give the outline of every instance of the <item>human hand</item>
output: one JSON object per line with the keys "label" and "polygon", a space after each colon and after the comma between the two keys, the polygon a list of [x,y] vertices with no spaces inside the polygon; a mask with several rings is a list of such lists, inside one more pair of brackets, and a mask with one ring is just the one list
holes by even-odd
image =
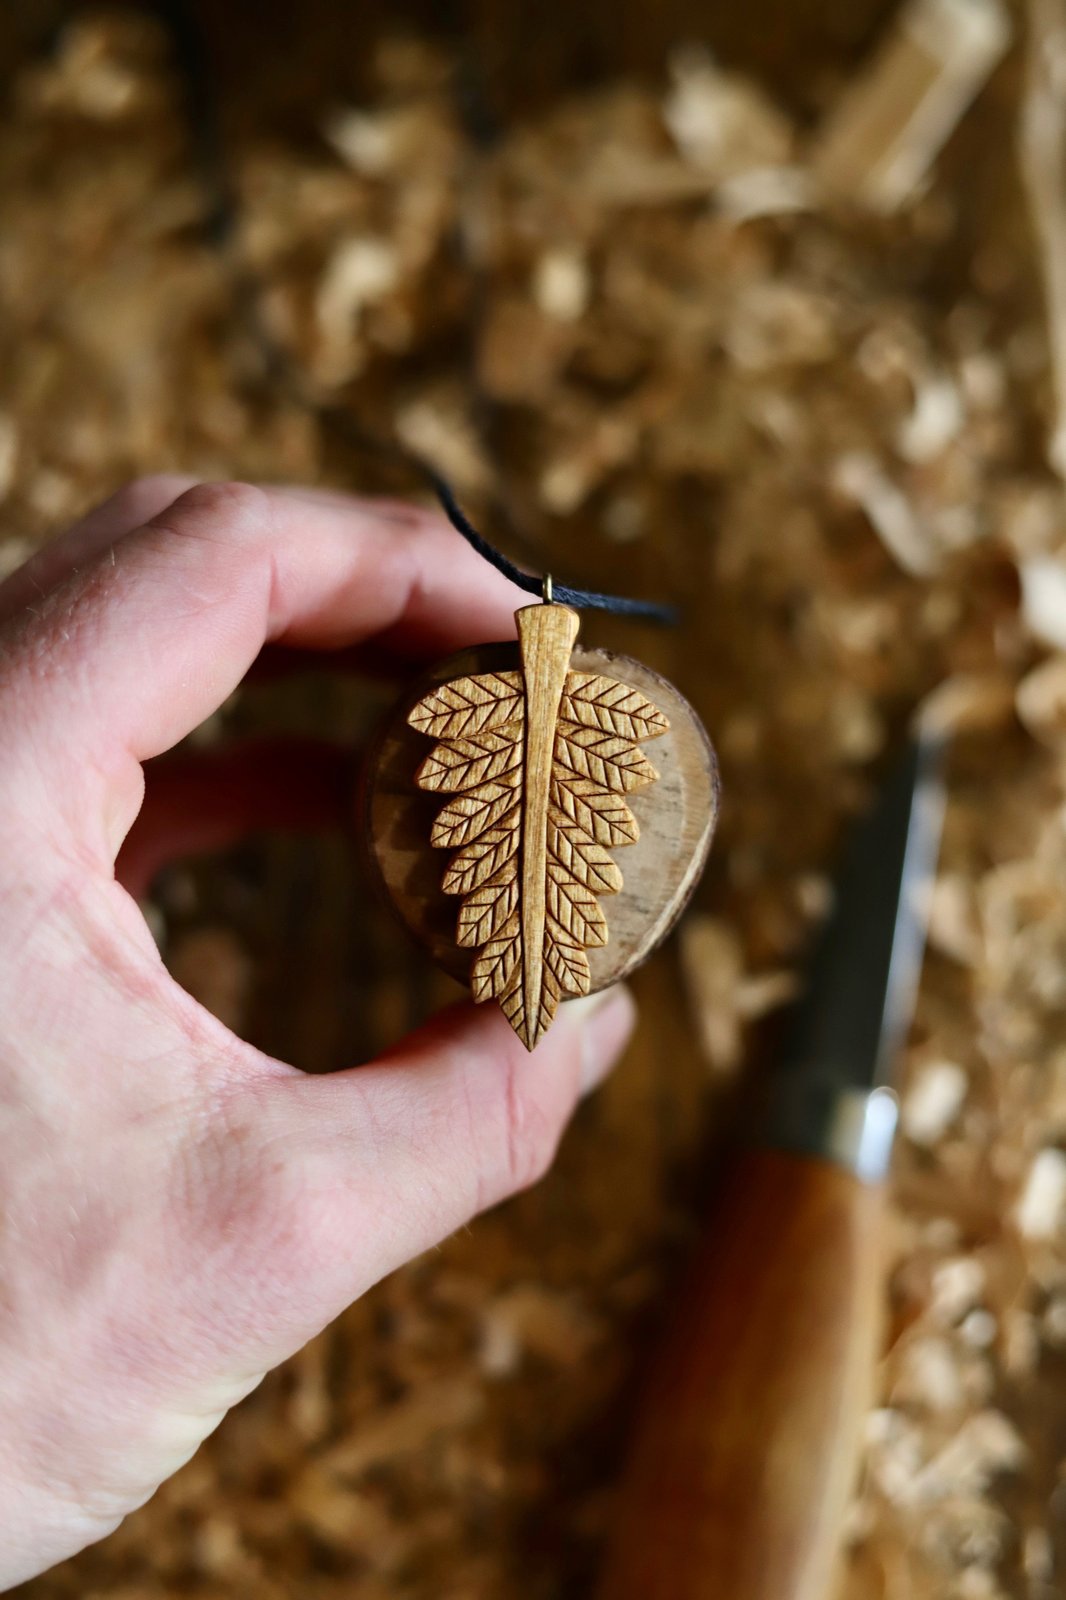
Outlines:
{"label": "human hand", "polygon": [[106,1534],[188,1458],[233,1404],[375,1281],[545,1170],[578,1096],[602,1077],[629,1034],[633,1009],[623,990],[564,1006],[552,1031],[529,1058],[496,1007],[457,1006],[368,1066],[311,1078],[241,1042],[169,978],[134,899],[115,879],[115,859],[143,802],[142,762],[172,746],[224,701],[268,641],[314,650],[373,643],[376,651],[431,655],[511,632],[516,591],[432,518],[406,508],[316,493],[154,479],[130,486],[0,585],[0,1589],[27,1578]]}

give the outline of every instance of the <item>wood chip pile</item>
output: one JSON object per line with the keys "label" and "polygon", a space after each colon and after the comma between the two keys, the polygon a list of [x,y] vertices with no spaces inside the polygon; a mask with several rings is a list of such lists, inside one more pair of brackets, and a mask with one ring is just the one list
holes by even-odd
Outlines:
{"label": "wood chip pile", "polygon": [[[254,1596],[262,1600],[552,1600],[590,1592],[639,1365],[697,1222],[709,1147],[756,1022],[784,1002],[826,901],[832,850],[920,706],[955,731],[945,849],[919,1011],[905,1063],[888,1282],[890,1328],[849,1536],[842,1600],[1045,1600],[1066,1594],[1066,528],[1058,396],[1066,392],[1066,228],[1059,219],[1066,139],[1058,120],[1066,31],[1056,0],[1037,0],[1029,17],[984,4],[924,0],[899,13],[813,125],[697,45],[678,47],[661,74],[583,88],[478,146],[464,125],[449,53],[410,35],[377,38],[360,102],[313,105],[315,139],[263,125],[233,142],[242,256],[260,281],[262,317],[321,395],[435,460],[502,540],[503,512],[522,533],[510,548],[565,580],[683,602],[676,635],[596,618],[585,636],[645,658],[692,698],[719,748],[726,799],[711,869],[680,935],[636,980],[643,1028],[617,1078],[577,1122],[549,1180],[381,1286],[251,1397],[177,1478],[105,1544],[21,1591],[35,1600]],[[18,63],[0,142],[0,570],[130,476],[151,470],[398,488],[380,460],[355,453],[265,379],[218,256],[203,240],[204,205],[163,36],[141,19],[86,13],[47,56]],[[343,845],[263,842],[162,879],[148,914],[181,981],[265,1047],[316,1071],[362,1059],[397,1035],[444,991],[379,911]],[[200,737],[285,725],[357,739],[381,704],[380,691],[319,683],[244,691]]]}

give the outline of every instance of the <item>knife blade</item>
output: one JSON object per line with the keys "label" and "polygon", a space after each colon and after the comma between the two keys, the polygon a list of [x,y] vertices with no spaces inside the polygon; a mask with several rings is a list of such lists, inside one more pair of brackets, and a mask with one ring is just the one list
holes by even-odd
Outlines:
{"label": "knife blade", "polygon": [[841,1160],[872,1181],[884,1177],[896,1127],[896,1100],[887,1087],[913,1015],[944,810],[943,741],[935,733],[918,733],[888,777],[871,810],[852,833],[835,882],[832,906],[811,958],[804,992],[787,1025],[781,1063],[769,1085],[762,1138],[774,1147]]}

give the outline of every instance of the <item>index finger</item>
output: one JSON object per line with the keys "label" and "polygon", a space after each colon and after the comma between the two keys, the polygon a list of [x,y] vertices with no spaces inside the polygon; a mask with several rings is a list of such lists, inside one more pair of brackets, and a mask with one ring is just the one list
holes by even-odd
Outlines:
{"label": "index finger", "polygon": [[514,634],[513,613],[523,594],[482,560],[444,522],[412,508],[238,484],[193,487],[156,517],[97,557],[1,632],[0,730],[8,747],[32,748],[34,767],[46,769],[46,792],[79,809],[110,785],[126,788],[137,764],[171,747],[223,703],[268,640],[320,649],[343,648],[400,628],[439,652]]}

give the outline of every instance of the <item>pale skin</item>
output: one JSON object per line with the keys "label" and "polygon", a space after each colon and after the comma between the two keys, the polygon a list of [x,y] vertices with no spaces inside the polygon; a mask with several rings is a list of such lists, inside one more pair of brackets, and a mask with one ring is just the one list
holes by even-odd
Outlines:
{"label": "pale skin", "polygon": [[357,647],[377,661],[424,658],[513,633],[513,611],[525,599],[434,518],[409,508],[319,493],[155,478],[132,484],[0,584],[0,1590],[30,1577],[106,1535],[187,1459],[237,1401],[378,1279],[545,1171],[578,1098],[603,1078],[631,1031],[633,1006],[624,990],[569,1005],[531,1056],[495,1008],[458,1005],[372,1063],[312,1078],[238,1039],[169,978],[133,894],[167,855],[220,842],[247,825],[315,821],[334,793],[321,756],[308,754],[306,786],[272,786],[269,751],[198,779],[188,766],[145,784],[143,763],[166,752],[223,703],[268,643],[320,651]]}

